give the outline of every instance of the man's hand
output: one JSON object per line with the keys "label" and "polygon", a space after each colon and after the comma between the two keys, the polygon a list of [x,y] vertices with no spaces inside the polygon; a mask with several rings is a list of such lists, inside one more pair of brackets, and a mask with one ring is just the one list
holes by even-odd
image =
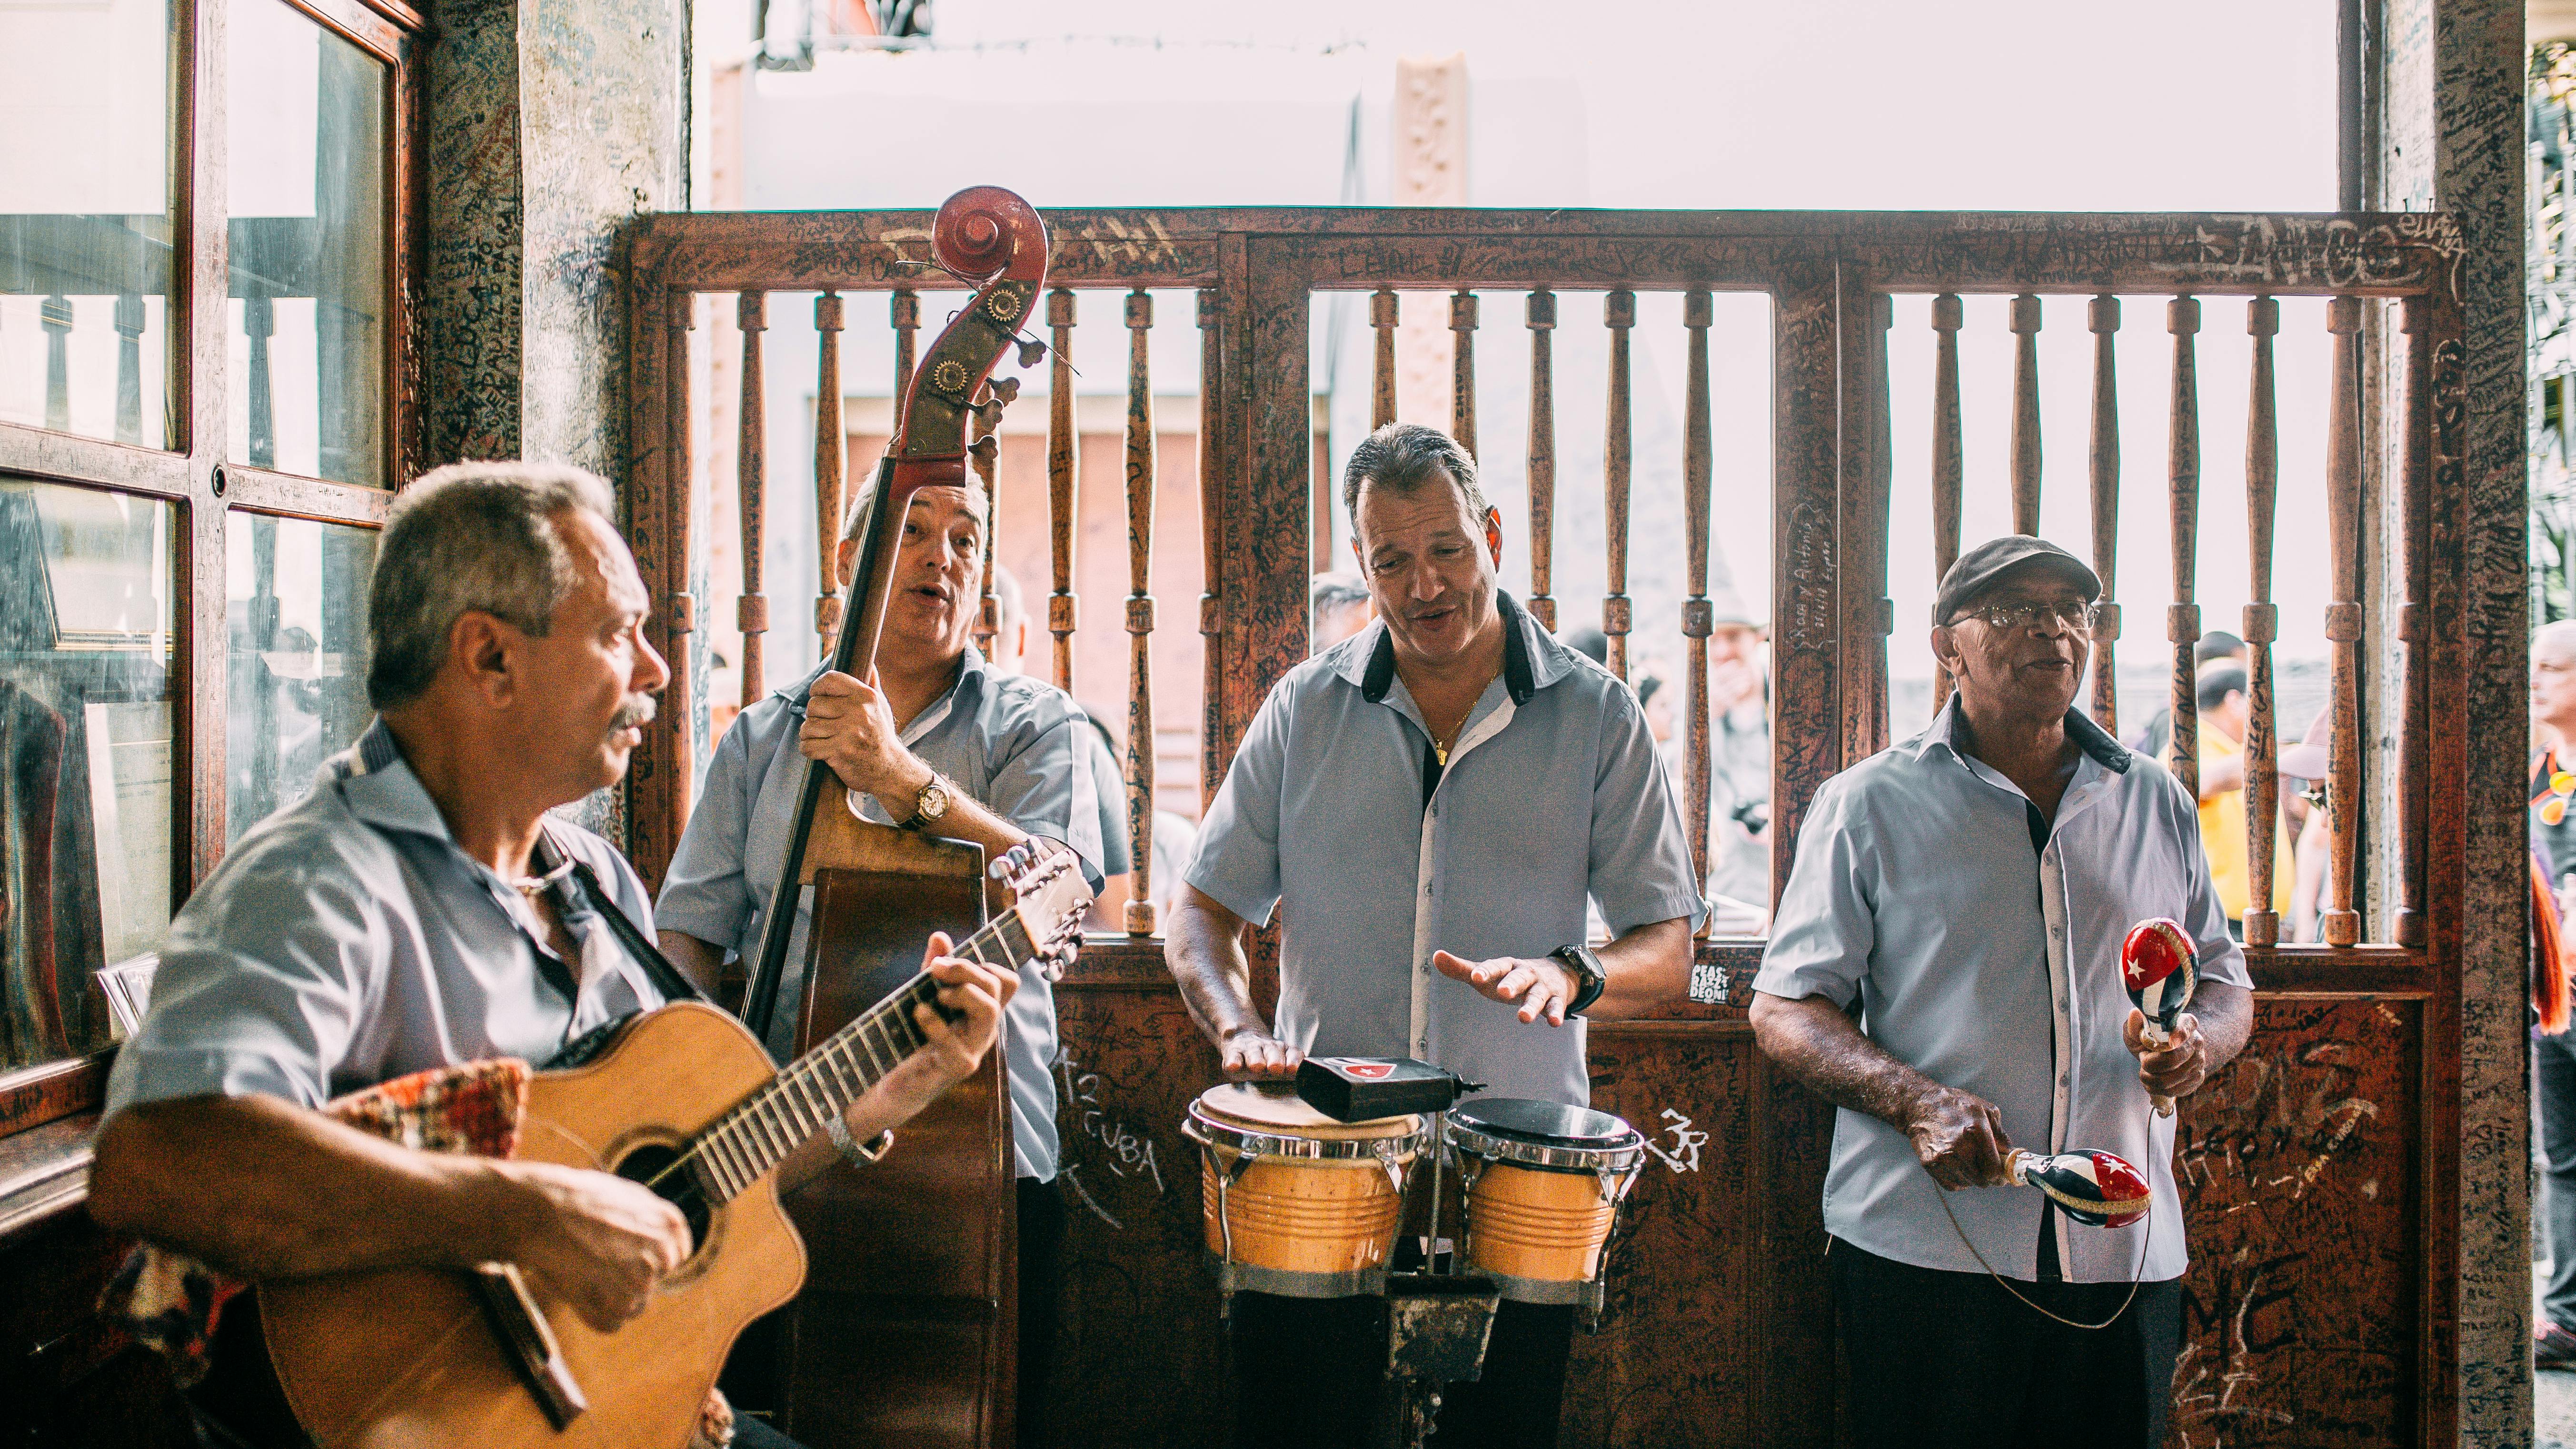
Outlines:
{"label": "man's hand", "polygon": [[853,1135],[865,1139],[910,1119],[949,1088],[974,1073],[1000,1034],[1003,1010],[1019,986],[1018,973],[947,955],[953,944],[945,933],[932,933],[926,951],[925,968],[940,984],[937,996],[945,1014],[921,1005],[914,1010],[926,1043],[855,1103],[847,1116]]}
{"label": "man's hand", "polygon": [[686,1221],[678,1210],[644,1186],[607,1173],[538,1162],[495,1162],[492,1167],[517,1193],[508,1213],[515,1229],[510,1258],[566,1300],[593,1330],[609,1334],[643,1312],[658,1281],[681,1266],[692,1250]]}
{"label": "man's hand", "polygon": [[2140,1057],[2140,1080],[2150,1094],[2179,1099],[2195,1091],[2207,1081],[2211,1066],[2207,1041],[2197,1017],[2187,1012],[2180,1016],[2165,1046],[2151,1049],[2146,1042],[2147,1021],[2142,1012],[2133,1008],[2124,1026],[2124,1039],[2129,1050]]}
{"label": "man's hand", "polygon": [[1489,999],[1519,1006],[1518,1019],[1531,1024],[1544,1015],[1551,1026],[1562,1026],[1578,986],[1572,972],[1558,961],[1508,957],[1479,962],[1467,960],[1444,950],[1435,952],[1432,964],[1446,976],[1467,983]]}
{"label": "man's hand", "polygon": [[1998,1108],[1971,1093],[1934,1085],[1916,1098],[1903,1126],[1922,1165],[1945,1190],[2008,1184],[2004,1159],[2012,1147]]}
{"label": "man's hand", "polygon": [[826,762],[847,787],[872,795],[897,819],[910,817],[912,803],[933,772],[906,749],[880,689],[839,672],[826,672],[815,681],[808,700],[805,722],[799,732],[799,750],[806,758]]}
{"label": "man's hand", "polygon": [[1304,1055],[1301,1050],[1256,1027],[1242,1025],[1227,1033],[1219,1043],[1222,1072],[1228,1080],[1294,1078]]}

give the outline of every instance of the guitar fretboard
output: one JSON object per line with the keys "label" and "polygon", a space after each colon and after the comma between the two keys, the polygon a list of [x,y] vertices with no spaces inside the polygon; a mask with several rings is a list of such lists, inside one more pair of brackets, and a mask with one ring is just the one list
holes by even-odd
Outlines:
{"label": "guitar fretboard", "polygon": [[[750,1187],[926,1044],[913,1008],[934,1003],[939,983],[924,971],[785,1069],[773,1081],[751,1094],[698,1138],[693,1151],[710,1196],[724,1202]],[[1036,952],[1017,911],[1008,911],[953,949],[952,955],[1013,972]]]}

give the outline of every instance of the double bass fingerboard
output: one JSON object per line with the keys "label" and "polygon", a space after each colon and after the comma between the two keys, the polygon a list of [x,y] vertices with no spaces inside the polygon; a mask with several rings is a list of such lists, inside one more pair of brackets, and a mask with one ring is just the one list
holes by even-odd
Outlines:
{"label": "double bass fingerboard", "polygon": [[[925,971],[858,1017],[741,1102],[697,1139],[690,1152],[710,1199],[726,1202],[753,1185],[927,1043],[913,1009],[925,1005],[935,1010],[939,983]],[[953,954],[1011,973],[1037,953],[1017,910],[1008,911],[953,949]]]}

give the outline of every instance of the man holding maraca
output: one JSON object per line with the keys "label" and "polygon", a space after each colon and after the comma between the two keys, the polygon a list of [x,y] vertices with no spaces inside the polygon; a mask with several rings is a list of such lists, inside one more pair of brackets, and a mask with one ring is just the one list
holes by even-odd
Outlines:
{"label": "man holding maraca", "polygon": [[[2161,1444],[2181,1323],[2179,1279],[2188,1261],[2171,1163],[2174,1119],[2155,1113],[2149,1096],[2184,1098],[2239,1052],[2252,1026],[2251,983],[2208,875],[2194,799],[2154,761],[2127,751],[2072,705],[2088,661],[2100,581],[2078,558],[2037,538],[2010,535],[1964,553],[1939,586],[1930,643],[1957,690],[1926,732],[1845,771],[1820,789],[1803,824],[1751,1015],[1761,1049],[1840,1108],[1824,1198],[1839,1327],[1852,1367],[1853,1440],[1879,1446],[2031,1442],[2068,1435],[2147,1449]],[[2170,916],[2195,959],[2192,1008],[2155,1027],[2133,1006],[2120,955],[2132,926]]]}

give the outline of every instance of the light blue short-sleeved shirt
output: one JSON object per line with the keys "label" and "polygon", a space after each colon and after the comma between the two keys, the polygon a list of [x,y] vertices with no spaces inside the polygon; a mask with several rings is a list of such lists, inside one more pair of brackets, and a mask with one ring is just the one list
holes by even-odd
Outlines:
{"label": "light blue short-sleeved shirt", "polygon": [[[2130,1004],[2118,957],[2126,932],[2146,918],[2173,917],[2198,945],[2201,980],[2252,986],[2209,879],[2194,799],[2154,761],[2126,750],[2077,711],[2067,726],[2083,753],[2041,847],[2033,846],[2032,803],[2006,777],[1955,746],[1956,701],[1924,732],[1827,780],[1807,813],[1755,990],[1776,996],[1860,1003],[1862,1031],[1891,1054],[1939,1082],[1994,1104],[2014,1145],[2042,1153],[2092,1148],[2117,1154],[2148,1173],[2155,1196],[2149,1223],[2111,1231],[2052,1218],[2064,1278],[2083,1283],[2177,1278],[2189,1265],[2173,1168],[2174,1119],[2154,1116],[2123,1035]],[[1943,1196],[1904,1135],[1873,1116],[1839,1110],[1823,1203],[1827,1231],[1881,1257],[1937,1270],[1981,1272],[1961,1232],[1999,1273],[2035,1279],[2042,1196],[2032,1188],[1969,1189],[1945,1195],[1959,1228],[1943,1214]]]}
{"label": "light blue short-sleeved shirt", "polygon": [[[744,710],[719,742],[665,880],[656,911],[658,924],[756,961],[770,897],[781,874],[807,763],[796,743],[818,667],[807,679]],[[996,672],[969,646],[952,689],[902,729],[901,740],[916,756],[1017,828],[1074,849],[1094,887],[1102,880],[1098,798],[1085,737],[1092,733],[1070,697],[1036,680]],[[1004,1049],[1019,1175],[1051,1180],[1059,1154],[1052,1069],[1059,1041],[1050,985],[1033,965],[1022,969],[1018,991],[1006,1010]],[[782,1058],[790,1051],[807,958],[810,888],[801,892],[769,1045]],[[892,824],[873,798],[846,793],[865,818]]]}
{"label": "light blue short-sleeved shirt", "polygon": [[[145,1022],[118,1054],[109,1085],[108,1112],[143,1102],[207,1095],[270,1094],[307,1107],[412,1072],[498,1056],[544,1063],[572,1038],[662,1000],[601,918],[560,883],[555,900],[582,959],[566,963],[545,946],[543,923],[509,883],[461,851],[388,729],[377,720],[352,748],[327,762],[311,794],[248,831],[174,918],[162,949]],[[545,825],[555,847],[586,863],[620,909],[649,931],[651,905],[635,872],[605,840],[558,817]]]}
{"label": "light blue short-sleeved shirt", "polygon": [[1277,1034],[1310,1055],[1413,1056],[1487,1085],[1491,1094],[1589,1105],[1584,1024],[1520,1023],[1516,1007],[1487,999],[1430,964],[1439,949],[1470,959],[1541,956],[1586,939],[1586,898],[1597,901],[1611,932],[1703,915],[1677,797],[1636,697],[1626,685],[1540,629],[1507,594],[1496,594],[1506,631],[1505,669],[1470,711],[1445,766],[1432,778],[1430,737],[1396,670],[1392,643],[1382,620],[1289,672],[1262,704],[1206,818],[1187,882],[1247,921],[1263,923],[1282,902],[1287,915]]}

